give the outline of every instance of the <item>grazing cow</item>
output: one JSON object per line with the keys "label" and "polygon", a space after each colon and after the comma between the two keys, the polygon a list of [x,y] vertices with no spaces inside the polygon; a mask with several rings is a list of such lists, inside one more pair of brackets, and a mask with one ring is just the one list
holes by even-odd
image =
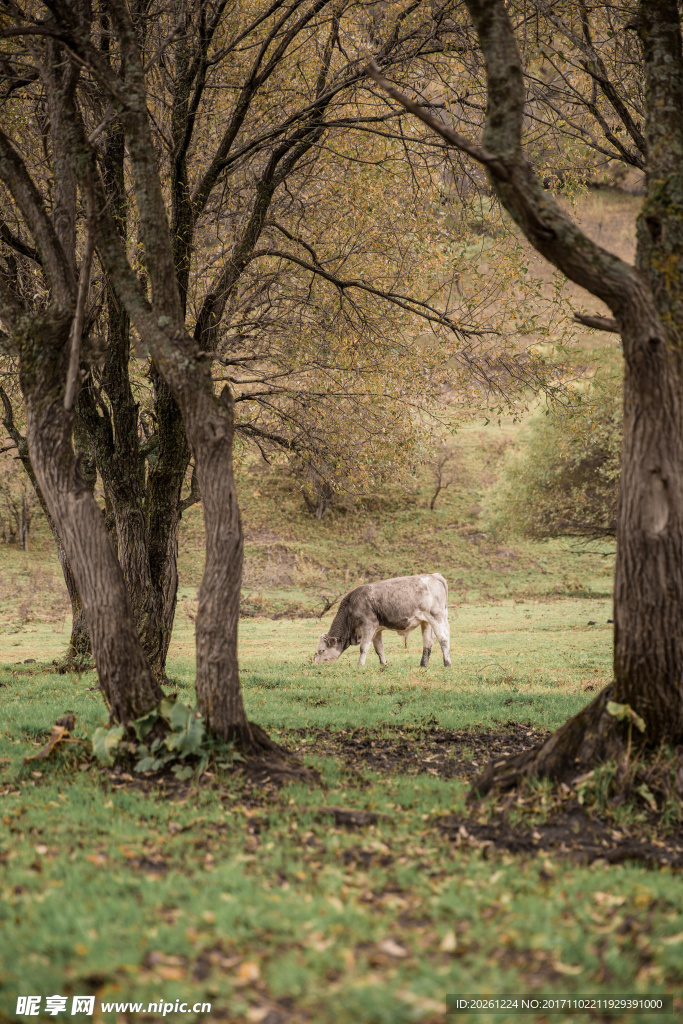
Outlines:
{"label": "grazing cow", "polygon": [[318,664],[336,660],[349,646],[360,644],[359,665],[364,665],[371,642],[383,667],[386,663],[382,640],[382,630],[387,629],[398,632],[407,644],[407,634],[420,624],[422,632],[423,650],[420,665],[426,668],[435,635],[442,649],[444,665],[450,667],[448,604],[448,586],[441,573],[428,574],[395,578],[359,586],[343,598],[328,633],[321,635],[314,661]]}

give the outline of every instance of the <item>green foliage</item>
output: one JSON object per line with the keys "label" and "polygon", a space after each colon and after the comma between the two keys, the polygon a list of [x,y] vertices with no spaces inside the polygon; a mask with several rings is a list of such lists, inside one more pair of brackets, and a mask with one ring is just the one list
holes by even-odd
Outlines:
{"label": "green foliage", "polygon": [[114,753],[123,737],[125,729],[121,724],[110,728],[98,727],[93,734],[92,745],[93,753],[98,760],[105,765],[110,767],[114,762]]}
{"label": "green foliage", "polygon": [[204,724],[201,715],[187,706],[177,701],[163,700],[160,706],[160,713],[168,722],[173,732],[165,737],[165,743],[169,751],[175,752],[178,757],[183,758],[200,750],[204,736]]}
{"label": "green foliage", "polygon": [[590,384],[571,407],[553,406],[540,409],[532,419],[527,442],[520,453],[510,460],[491,504],[491,521],[497,532],[541,538],[565,535],[599,538],[615,536],[621,448],[622,420],[620,395],[616,386],[604,387],[594,382]]}
{"label": "green foliage", "polygon": [[[209,755],[209,750],[205,743],[205,730],[201,713],[178,701],[164,698],[158,707],[130,724],[139,743],[120,744],[126,730],[120,725],[107,729],[100,727],[94,731],[92,744],[93,754],[102,763],[109,766],[114,762],[114,750],[124,753],[134,753],[138,759],[133,768],[138,773],[155,772],[168,767],[178,779],[189,779],[195,772],[200,773],[206,765]],[[198,758],[198,764],[192,766],[180,762],[191,756]],[[141,742],[154,731],[161,732],[148,743]],[[161,724],[161,729],[154,729]]]}
{"label": "green foliage", "polygon": [[608,713],[620,721],[626,721],[630,724],[635,724],[640,731],[644,732],[646,727],[643,719],[633,709],[629,704],[622,704],[612,701],[608,701],[606,708]]}

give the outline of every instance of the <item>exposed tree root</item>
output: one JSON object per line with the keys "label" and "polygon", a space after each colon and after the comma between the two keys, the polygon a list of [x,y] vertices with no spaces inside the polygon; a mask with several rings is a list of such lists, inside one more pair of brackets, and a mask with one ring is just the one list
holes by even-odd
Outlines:
{"label": "exposed tree root", "polygon": [[583,710],[564,724],[544,742],[521,754],[491,762],[473,782],[470,797],[475,799],[494,789],[505,791],[516,787],[524,780],[534,777],[547,777],[557,781],[569,781],[600,762],[619,759],[624,749],[625,726],[605,710],[607,703],[614,698],[612,686],[608,686]]}
{"label": "exposed tree root", "polygon": [[316,785],[320,780],[318,772],[305,766],[293,752],[275,742],[262,727],[252,722],[248,722],[246,728],[235,729],[230,738],[245,757],[246,761],[244,769],[251,781],[261,784],[271,782],[277,784],[292,781],[301,781]]}

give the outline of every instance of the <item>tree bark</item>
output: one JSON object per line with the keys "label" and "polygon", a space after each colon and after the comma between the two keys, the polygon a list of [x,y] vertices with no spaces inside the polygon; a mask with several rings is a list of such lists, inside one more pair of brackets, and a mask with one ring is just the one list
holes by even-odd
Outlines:
{"label": "tree bark", "polygon": [[676,0],[642,0],[639,7],[639,27],[646,69],[647,195],[638,219],[636,266],[646,294],[621,321],[625,367],[624,390],[624,434],[615,580],[615,643],[614,660],[616,700],[631,704],[646,721],[648,738],[653,744],[665,739],[677,741],[683,736],[683,62],[680,17]]}
{"label": "tree bark", "polygon": [[123,576],[108,536],[102,515],[85,481],[71,444],[72,415],[63,408],[71,315],[53,313],[26,326],[19,339],[21,355],[20,377],[27,408],[27,438],[33,469],[58,531],[82,601],[101,687],[110,706],[111,720],[126,724],[148,712],[160,702],[162,693],[138,640]]}
{"label": "tree bark", "polygon": [[81,662],[89,660],[92,654],[92,648],[88,626],[83,606],[73,573],[70,566],[66,552],[55,528],[53,532],[57,548],[57,552],[71,606],[72,625],[69,645],[66,655],[66,665],[73,664],[75,660]]}
{"label": "tree bark", "polygon": [[[158,680],[163,683],[175,612],[178,580],[177,561],[181,490],[190,458],[179,410],[165,382],[152,364],[150,375],[154,389],[155,445],[153,457],[140,446],[139,409],[130,381],[130,317],[111,284],[107,290],[107,355],[102,374],[102,390],[110,402],[107,409],[97,402],[92,380],[85,386],[78,409],[95,450],[106,497],[111,528],[115,534],[115,546],[129,592],[132,611],[141,642]],[[119,119],[107,131],[104,158],[104,184],[120,238],[126,239],[128,203],[124,177],[125,131]]]}
{"label": "tree bark", "polygon": [[149,471],[146,496],[150,574],[155,597],[156,625],[154,635],[157,639],[152,659],[164,672],[175,617],[178,583],[178,542],[181,518],[181,492],[190,458],[190,454],[180,410],[167,383],[153,364],[150,373],[154,389],[154,406],[158,444],[156,461]]}
{"label": "tree bark", "polygon": [[[71,606],[72,620],[70,643],[66,653],[66,663],[71,663],[75,658],[86,659],[91,656],[92,650],[88,628],[81,600],[73,573],[54,521],[39,485],[31,463],[27,441],[15,425],[11,401],[0,386],[0,399],[4,405],[3,424],[16,445],[18,457],[34,490],[56,544],[57,552]],[[81,464],[84,470],[84,477],[91,493],[94,489],[96,475],[90,459],[83,453]]]}

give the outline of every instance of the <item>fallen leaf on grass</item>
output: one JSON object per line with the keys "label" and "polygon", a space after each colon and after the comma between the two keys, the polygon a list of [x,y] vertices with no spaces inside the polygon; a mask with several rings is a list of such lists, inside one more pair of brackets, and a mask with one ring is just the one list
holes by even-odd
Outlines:
{"label": "fallen leaf on grass", "polygon": [[233,980],[235,985],[242,986],[252,983],[258,980],[260,976],[260,968],[257,962],[251,961],[243,961],[235,972]]}
{"label": "fallen leaf on grass", "polygon": [[183,980],[186,976],[186,971],[181,967],[169,965],[161,965],[156,969],[155,973],[164,980]]}
{"label": "fallen leaf on grass", "polygon": [[424,1012],[430,1012],[444,1014],[448,1011],[446,1004],[431,998],[420,996],[410,990],[402,989],[397,991],[397,995],[402,1001],[419,1009]]}
{"label": "fallen leaf on grass", "polygon": [[[260,1022],[265,1021],[271,1013],[271,1007],[267,1006],[251,1006],[247,1012],[247,1020],[253,1024],[260,1024]],[[275,1019],[279,1020],[281,1019],[279,1015]]]}
{"label": "fallen leaf on grass", "polygon": [[107,858],[104,854],[97,852],[85,855],[85,860],[89,862],[98,867],[104,866],[107,862]]}
{"label": "fallen leaf on grass", "polygon": [[448,953],[456,951],[457,946],[457,941],[455,933],[453,931],[449,931],[443,937],[439,945],[439,951]]}
{"label": "fallen leaf on grass", "polygon": [[404,958],[408,956],[408,950],[402,945],[390,938],[378,942],[377,947],[380,951],[393,958],[400,959]]}
{"label": "fallen leaf on grass", "polygon": [[593,893],[593,899],[599,904],[614,907],[624,905],[626,897],[613,894],[611,893],[597,891]]}
{"label": "fallen leaf on grass", "polygon": [[52,752],[57,744],[65,740],[70,741],[71,739],[69,732],[63,725],[53,725],[48,742],[40,751],[23,759],[23,763],[27,763],[36,759],[40,759],[47,758]]}
{"label": "fallen leaf on grass", "polygon": [[552,963],[553,969],[558,973],[565,975],[577,975],[582,973],[584,969],[582,966],[576,965],[569,965],[557,960]]}
{"label": "fallen leaf on grass", "polygon": [[660,940],[662,945],[666,945],[665,946],[677,944],[683,942],[683,932],[681,932],[676,934],[666,937]]}

